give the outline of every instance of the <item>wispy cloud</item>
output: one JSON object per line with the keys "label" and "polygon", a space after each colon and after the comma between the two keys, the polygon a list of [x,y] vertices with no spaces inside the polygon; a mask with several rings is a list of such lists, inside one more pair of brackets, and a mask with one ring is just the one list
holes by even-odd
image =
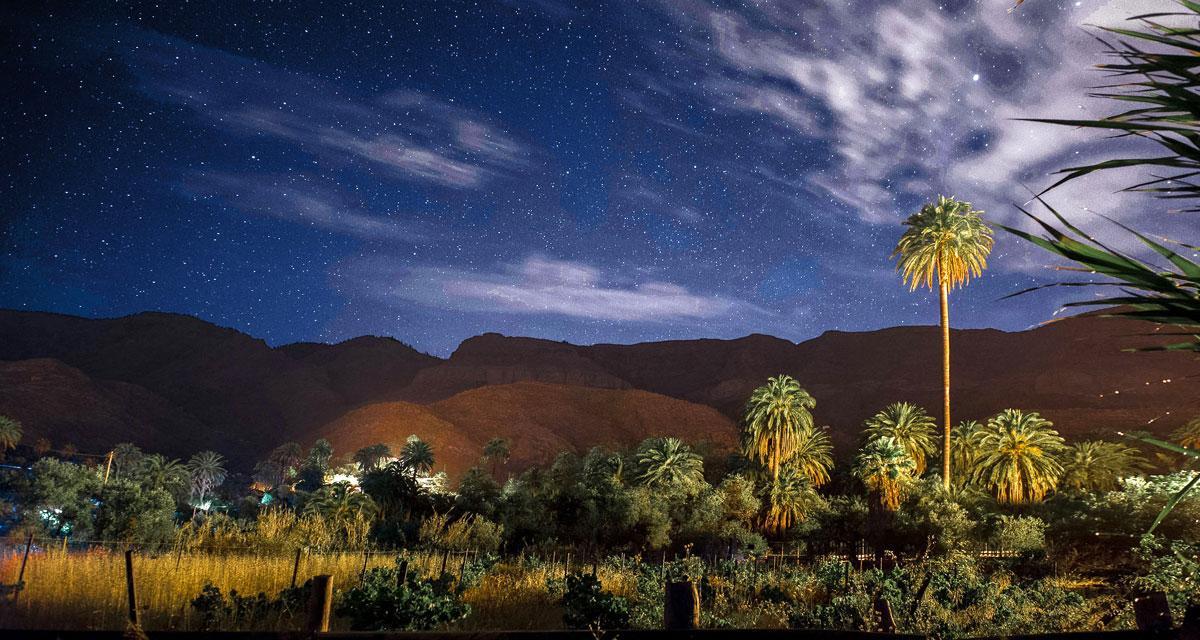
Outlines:
{"label": "wispy cloud", "polygon": [[503,264],[490,271],[432,267],[403,268],[383,259],[365,259],[348,263],[337,275],[344,287],[390,303],[416,303],[434,308],[478,312],[555,315],[614,322],[682,322],[724,318],[733,315],[761,315],[769,313],[742,301],[719,296],[696,293],[680,285],[659,281],[629,282],[586,263],[548,258],[532,254],[517,264]]}
{"label": "wispy cloud", "polygon": [[193,197],[214,199],[225,205],[250,214],[267,216],[366,240],[416,242],[426,240],[426,233],[419,224],[370,213],[330,188],[319,185],[310,179],[297,176],[237,175],[219,173],[195,174],[184,183],[184,190]]}
{"label": "wispy cloud", "polygon": [[391,171],[398,177],[459,189],[478,188],[493,179],[527,169],[534,151],[484,115],[419,92],[398,90],[372,96],[352,97],[334,86],[308,75],[285,70],[244,57],[159,34],[144,33],[144,43],[128,55],[144,91],[165,100],[187,106],[215,128],[287,142],[308,154],[335,161],[360,162]]}
{"label": "wispy cloud", "polygon": [[[1096,136],[1015,120],[1019,117],[1096,115],[1106,108],[1084,98],[1088,85],[1101,81],[1085,64],[1098,56],[1098,46],[1078,27],[1170,6],[1165,0],[1107,2],[1098,9],[1025,6],[1013,16],[1006,0],[951,5],[915,0],[807,4],[770,0],[734,8],[704,0],[660,0],[665,13],[680,27],[680,40],[647,40],[666,66],[684,70],[670,74],[653,92],[706,103],[719,113],[769,119],[783,141],[818,140],[830,151],[823,166],[815,166],[798,179],[807,187],[847,205],[869,223],[896,223],[914,202],[942,191],[973,199],[1011,220],[1012,204],[1027,195],[1021,184],[1045,186],[1049,169],[1064,166],[1095,142]],[[1063,199],[1085,194],[1063,192]]]}

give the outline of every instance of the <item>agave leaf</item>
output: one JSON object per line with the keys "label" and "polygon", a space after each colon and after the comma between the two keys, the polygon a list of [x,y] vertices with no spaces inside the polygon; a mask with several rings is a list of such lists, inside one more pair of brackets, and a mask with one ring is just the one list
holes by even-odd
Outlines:
{"label": "agave leaf", "polygon": [[1128,438],[1136,440],[1196,459],[1200,459],[1200,450],[1186,448],[1179,445],[1143,434],[1127,434],[1119,431],[1118,434]]}
{"label": "agave leaf", "polygon": [[1178,492],[1171,497],[1155,519],[1146,534],[1152,534],[1161,523],[1171,512],[1175,507],[1197,483],[1200,479],[1200,472],[1196,472],[1190,481]]}

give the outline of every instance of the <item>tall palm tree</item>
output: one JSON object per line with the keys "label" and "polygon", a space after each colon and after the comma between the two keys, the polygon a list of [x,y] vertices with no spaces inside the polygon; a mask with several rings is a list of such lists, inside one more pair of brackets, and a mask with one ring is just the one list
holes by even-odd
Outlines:
{"label": "tall palm tree", "polygon": [[983,425],[975,420],[968,420],[960,423],[951,430],[951,445],[952,473],[956,482],[961,485],[969,481],[980,452],[979,446],[983,431]]}
{"label": "tall palm tree", "polygon": [[420,439],[414,435],[409,437],[401,450],[400,459],[401,464],[411,472],[414,481],[419,474],[427,474],[432,470],[435,460],[433,450],[430,444]]}
{"label": "tall palm tree", "polygon": [[201,451],[193,456],[187,464],[193,495],[197,498],[193,505],[193,518],[198,507],[205,504],[207,495],[214,489],[224,482],[226,477],[225,460],[220,454],[212,451]]}
{"label": "tall palm tree", "polygon": [[1200,416],[1195,416],[1184,425],[1172,433],[1171,438],[1175,443],[1187,448],[1200,449]]}
{"label": "tall palm tree", "polygon": [[497,437],[490,440],[486,443],[483,449],[484,457],[491,463],[493,478],[497,473],[497,466],[502,465],[507,463],[510,457],[510,442],[506,439]]}
{"label": "tall palm tree", "polygon": [[305,460],[305,464],[323,472],[327,470],[333,455],[334,450],[332,445],[326,438],[321,438],[316,440],[310,449]]}
{"label": "tall palm tree", "polygon": [[746,406],[744,415],[743,448],[748,458],[766,467],[771,474],[773,480],[777,480],[782,466],[795,452],[805,432],[813,430],[813,419],[810,412],[815,406],[816,400],[804,390],[794,378],[785,375],[769,378],[767,384],[754,390]]}
{"label": "tall palm tree", "polygon": [[300,463],[303,458],[303,450],[300,444],[293,442],[286,442],[273,450],[266,459],[278,468],[280,483],[284,483],[295,477],[298,471]]}
{"label": "tall palm tree", "polygon": [[1058,458],[1064,448],[1064,441],[1052,427],[1052,423],[1042,418],[1035,412],[1025,412],[1015,409],[1007,409],[989,419],[980,438],[980,455],[972,477],[974,481],[994,492],[998,502],[1009,504],[1023,504],[1039,501],[1056,488],[1063,472],[1063,467]]}
{"label": "tall palm tree", "polygon": [[657,489],[682,489],[689,492],[702,486],[704,482],[703,467],[703,458],[690,450],[689,446],[676,437],[653,438],[645,442],[636,454],[639,471],[637,479],[641,484]]}
{"label": "tall palm tree", "polygon": [[1116,489],[1124,478],[1139,475],[1149,468],[1146,460],[1138,449],[1120,443],[1105,441],[1086,441],[1069,445],[1062,456],[1064,470],[1060,485],[1080,491],[1111,491]]}
{"label": "tall palm tree", "polygon": [[14,419],[6,416],[0,415],[0,459],[2,459],[5,452],[15,448],[19,443],[23,434],[23,429],[21,423]]}
{"label": "tall palm tree", "polygon": [[938,201],[928,203],[903,223],[907,227],[891,256],[900,258],[896,266],[913,291],[922,286],[938,290],[940,299],[940,322],[942,333],[942,348],[944,432],[943,447],[943,481],[946,488],[950,488],[950,441],[951,423],[950,396],[950,345],[948,293],[950,289],[965,285],[973,277],[978,277],[986,267],[986,260],[993,246],[992,230],[982,220],[982,211],[974,210],[970,203],[939,195]]}
{"label": "tall palm tree", "polygon": [[795,522],[803,521],[820,499],[808,478],[802,470],[791,464],[787,464],[781,471],[779,477],[767,485],[764,497],[765,514],[764,527],[767,531],[777,536],[789,529]]}
{"label": "tall palm tree", "polygon": [[935,451],[934,433],[937,425],[935,420],[921,407],[905,402],[897,402],[889,405],[866,421],[864,434],[867,439],[890,437],[906,451],[915,463],[915,472],[918,476],[926,470],[926,458]]}
{"label": "tall palm tree", "polygon": [[869,440],[856,456],[853,472],[864,484],[870,492],[877,495],[882,506],[889,511],[897,511],[907,490],[915,480],[916,463],[904,448],[891,437],[886,436]]}

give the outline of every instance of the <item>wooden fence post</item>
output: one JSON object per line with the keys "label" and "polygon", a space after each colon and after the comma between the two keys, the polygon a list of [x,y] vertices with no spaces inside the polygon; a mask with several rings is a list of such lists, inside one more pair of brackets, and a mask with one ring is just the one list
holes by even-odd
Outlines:
{"label": "wooden fence post", "polygon": [[305,631],[312,632],[328,632],[330,623],[333,584],[331,575],[324,574],[312,577],[312,588],[309,599]]}
{"label": "wooden fence post", "polygon": [[1154,591],[1135,597],[1133,602],[1136,622],[1139,631],[1157,633],[1168,631],[1173,627],[1173,621],[1165,593],[1161,591]]}
{"label": "wooden fence post", "polygon": [[879,623],[877,630],[882,633],[895,633],[897,628],[889,601],[878,594],[875,599],[874,608],[878,617]]}
{"label": "wooden fence post", "polygon": [[1184,619],[1179,631],[1179,640],[1200,640],[1200,604],[1193,603],[1188,605],[1185,610]]}
{"label": "wooden fence post", "polygon": [[700,608],[700,596],[698,585],[692,581],[666,583],[665,588],[664,617],[664,629],[669,630],[690,630],[699,628]]}
{"label": "wooden fence post", "polygon": [[19,598],[19,594],[24,588],[24,579],[25,571],[30,552],[32,546],[33,534],[29,534],[26,543],[19,572],[17,583],[14,590],[13,597],[13,603],[15,604]]}
{"label": "wooden fence post", "polygon": [[298,548],[296,552],[294,563],[293,571],[291,579],[291,588],[295,590],[298,575],[298,571],[300,563],[301,558],[302,548]]}
{"label": "wooden fence post", "polygon": [[134,575],[133,570],[133,550],[128,548],[125,552],[125,566],[128,606],[128,615],[129,621],[133,626],[138,626],[138,608]]}

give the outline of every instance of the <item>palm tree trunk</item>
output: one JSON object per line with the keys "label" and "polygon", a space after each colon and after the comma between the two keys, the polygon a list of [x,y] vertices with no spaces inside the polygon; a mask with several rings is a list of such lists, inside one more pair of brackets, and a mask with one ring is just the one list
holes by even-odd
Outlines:
{"label": "palm tree trunk", "polygon": [[940,285],[940,308],[943,356],[942,360],[943,378],[944,421],[943,458],[943,480],[944,488],[949,490],[950,484],[951,419],[950,392],[951,379],[950,374],[950,337],[948,299],[948,288],[947,283],[943,281]]}
{"label": "palm tree trunk", "polygon": [[779,438],[777,437],[773,439],[773,447],[771,465],[773,479],[777,484],[780,464],[780,445]]}

